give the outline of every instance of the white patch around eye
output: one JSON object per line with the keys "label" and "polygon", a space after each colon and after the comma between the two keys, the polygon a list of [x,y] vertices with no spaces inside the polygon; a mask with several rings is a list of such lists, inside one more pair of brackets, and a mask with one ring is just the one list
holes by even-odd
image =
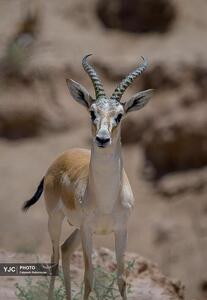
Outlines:
{"label": "white patch around eye", "polygon": [[116,121],[114,116],[111,122],[111,127],[114,128],[112,127],[117,127],[118,123],[117,125]]}
{"label": "white patch around eye", "polygon": [[98,125],[100,122],[100,117],[97,113],[96,118],[93,123],[96,125]]}

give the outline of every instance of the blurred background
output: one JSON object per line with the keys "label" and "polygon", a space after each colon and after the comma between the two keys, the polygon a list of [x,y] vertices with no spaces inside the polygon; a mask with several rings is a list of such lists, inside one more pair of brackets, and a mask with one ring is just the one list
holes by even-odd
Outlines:
{"label": "blurred background", "polygon": [[[150,259],[157,264],[166,275],[182,280],[186,287],[186,299],[207,300],[207,122],[207,0],[87,0],[54,0],[46,1],[0,0],[0,182],[0,247],[6,251],[29,253],[50,253],[50,243],[47,231],[47,216],[43,199],[26,214],[21,213],[21,204],[34,193],[37,185],[51,163],[59,154],[71,147],[83,147],[90,148],[90,121],[87,112],[70,98],[64,78],[71,78],[83,84],[93,94],[92,84],[82,68],[81,59],[85,54],[94,53],[90,60],[103,80],[105,88],[109,95],[124,76],[138,65],[141,54],[149,59],[149,68],[129,89],[122,99],[127,100],[130,95],[142,89],[154,88],[157,92],[150,103],[142,110],[136,113],[131,113],[124,122],[122,132],[124,162],[136,199],[136,205],[130,221],[128,251],[136,252]],[[112,237],[96,237],[96,246],[114,247]],[[65,224],[62,240],[69,233]]]}

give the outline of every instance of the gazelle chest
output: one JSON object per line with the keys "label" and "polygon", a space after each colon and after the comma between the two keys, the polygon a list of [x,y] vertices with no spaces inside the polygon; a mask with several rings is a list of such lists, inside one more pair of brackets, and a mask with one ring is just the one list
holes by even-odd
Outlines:
{"label": "gazelle chest", "polygon": [[102,163],[100,162],[98,168],[96,163],[95,167],[92,164],[92,173],[90,178],[89,187],[89,191],[92,190],[91,194],[95,202],[96,206],[103,214],[107,214],[112,212],[115,203],[118,199],[120,193],[121,181],[121,174],[120,170],[121,166],[119,160],[112,160],[106,162],[102,161]]}

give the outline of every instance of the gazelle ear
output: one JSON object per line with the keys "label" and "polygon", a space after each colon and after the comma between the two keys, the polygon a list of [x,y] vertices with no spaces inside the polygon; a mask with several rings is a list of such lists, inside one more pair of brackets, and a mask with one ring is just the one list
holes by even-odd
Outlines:
{"label": "gazelle ear", "polygon": [[131,98],[128,102],[124,103],[124,108],[126,113],[132,111],[138,110],[145,106],[148,102],[151,97],[152,97],[153,93],[154,90],[150,89],[138,93],[131,97]]}
{"label": "gazelle ear", "polygon": [[93,99],[85,88],[80,84],[70,79],[66,79],[66,82],[70,92],[73,98],[78,102],[84,106],[88,108],[89,108],[93,101]]}

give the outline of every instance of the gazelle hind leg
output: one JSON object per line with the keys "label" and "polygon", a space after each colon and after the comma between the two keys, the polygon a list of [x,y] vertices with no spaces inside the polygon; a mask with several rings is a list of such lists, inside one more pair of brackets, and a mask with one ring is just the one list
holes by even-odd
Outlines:
{"label": "gazelle hind leg", "polygon": [[76,229],[65,241],[62,245],[61,247],[62,257],[62,265],[64,277],[64,281],[66,290],[66,298],[67,300],[71,300],[72,299],[71,292],[71,288],[70,269],[70,259],[72,254],[80,244],[81,240],[80,236],[80,232],[79,229]]}
{"label": "gazelle hind leg", "polygon": [[[59,246],[61,230],[61,227],[64,216],[61,211],[55,211],[50,215],[49,216],[48,225],[48,229],[52,245],[52,249],[51,262],[52,263],[58,266],[59,262]],[[50,281],[48,297],[48,300],[52,300],[53,298],[53,293],[55,281],[55,276],[51,276]]]}
{"label": "gazelle hind leg", "polygon": [[127,237],[127,229],[125,228],[124,228],[117,230],[115,233],[115,247],[117,263],[117,277],[118,285],[121,296],[123,300],[127,300],[126,289],[126,282],[124,278],[124,257],[126,249]]}
{"label": "gazelle hind leg", "polygon": [[84,292],[84,300],[88,300],[89,296],[93,286],[93,274],[92,255],[92,232],[90,228],[86,225],[84,223],[81,228],[81,237],[83,252],[85,268],[84,277],[84,283],[85,287]]}

